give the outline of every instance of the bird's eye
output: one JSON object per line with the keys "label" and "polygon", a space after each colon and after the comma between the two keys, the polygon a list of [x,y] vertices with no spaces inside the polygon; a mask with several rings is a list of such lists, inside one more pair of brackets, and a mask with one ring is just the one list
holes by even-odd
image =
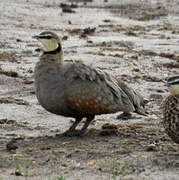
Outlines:
{"label": "bird's eye", "polygon": [[44,37],[47,39],[52,39],[52,36],[48,35]]}

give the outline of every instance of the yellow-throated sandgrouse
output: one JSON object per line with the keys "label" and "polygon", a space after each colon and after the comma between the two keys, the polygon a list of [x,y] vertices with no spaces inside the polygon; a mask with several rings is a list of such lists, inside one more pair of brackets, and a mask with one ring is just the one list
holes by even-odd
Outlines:
{"label": "yellow-throated sandgrouse", "polygon": [[[132,89],[127,86],[122,80],[118,80],[112,76],[108,74],[81,63],[71,63],[73,62],[64,63],[63,58],[63,52],[60,38],[54,32],[45,31],[34,37],[42,43],[42,53],[40,56],[40,61],[36,64],[35,71],[35,82],[36,92],[37,98],[40,104],[48,111],[55,114],[75,118],[75,121],[68,131],[63,134],[69,136],[79,135],[84,134],[86,130],[91,121],[95,118],[95,115],[105,114],[110,113],[114,113],[120,111],[127,113],[134,112],[145,115],[143,107],[143,98]],[[81,130],[76,130],[76,127],[83,118],[86,118],[86,121],[84,125]]]}

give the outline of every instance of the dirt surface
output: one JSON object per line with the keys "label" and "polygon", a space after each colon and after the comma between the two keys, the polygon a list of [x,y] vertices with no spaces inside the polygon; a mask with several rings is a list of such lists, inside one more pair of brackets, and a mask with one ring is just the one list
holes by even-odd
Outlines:
{"label": "dirt surface", "polygon": [[[160,0],[152,1],[114,1],[85,1],[80,0],[66,1],[70,6],[61,4],[60,0],[53,1],[49,0],[0,0],[0,34],[1,38],[0,45],[0,143],[0,180],[88,180],[179,180],[179,146],[171,141],[169,137],[165,134],[162,126],[160,105],[162,101],[168,94],[163,82],[170,76],[178,75],[179,61],[179,16],[178,1]],[[134,119],[120,120],[116,118],[118,114],[96,116],[95,121],[90,125],[88,133],[83,137],[66,138],[61,135],[72,123],[73,119],[54,115],[47,112],[39,105],[35,96],[33,73],[35,64],[38,60],[39,51],[35,51],[40,45],[30,37],[45,30],[50,30],[56,32],[62,37],[66,61],[80,61],[110,73],[117,77],[121,77],[150,101],[146,108],[149,113],[148,118],[134,114]],[[101,129],[107,122],[118,130],[108,132]]]}

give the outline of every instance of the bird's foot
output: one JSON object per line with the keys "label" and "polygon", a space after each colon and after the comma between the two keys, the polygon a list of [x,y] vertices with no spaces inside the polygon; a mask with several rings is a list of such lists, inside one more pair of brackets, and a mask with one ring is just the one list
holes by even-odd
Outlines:
{"label": "bird's foot", "polygon": [[134,118],[131,113],[128,113],[124,112],[116,117],[118,118],[116,119],[126,120],[130,119],[134,119]]}
{"label": "bird's foot", "polygon": [[78,130],[74,130],[72,131],[68,130],[62,134],[64,135],[63,136],[70,137],[79,136],[77,137],[82,136],[86,133],[84,131]]}

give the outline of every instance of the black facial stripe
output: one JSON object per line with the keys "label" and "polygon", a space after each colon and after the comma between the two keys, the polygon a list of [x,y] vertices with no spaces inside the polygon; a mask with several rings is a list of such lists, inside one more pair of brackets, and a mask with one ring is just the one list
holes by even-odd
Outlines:
{"label": "black facial stripe", "polygon": [[173,85],[179,84],[179,81],[175,81],[175,82],[170,83]]}
{"label": "black facial stripe", "polygon": [[179,80],[175,80],[175,81],[168,82],[169,85],[175,85],[179,84]]}
{"label": "black facial stripe", "polygon": [[52,36],[48,35],[46,35],[42,36],[44,35],[38,37],[41,39],[52,39]]}

